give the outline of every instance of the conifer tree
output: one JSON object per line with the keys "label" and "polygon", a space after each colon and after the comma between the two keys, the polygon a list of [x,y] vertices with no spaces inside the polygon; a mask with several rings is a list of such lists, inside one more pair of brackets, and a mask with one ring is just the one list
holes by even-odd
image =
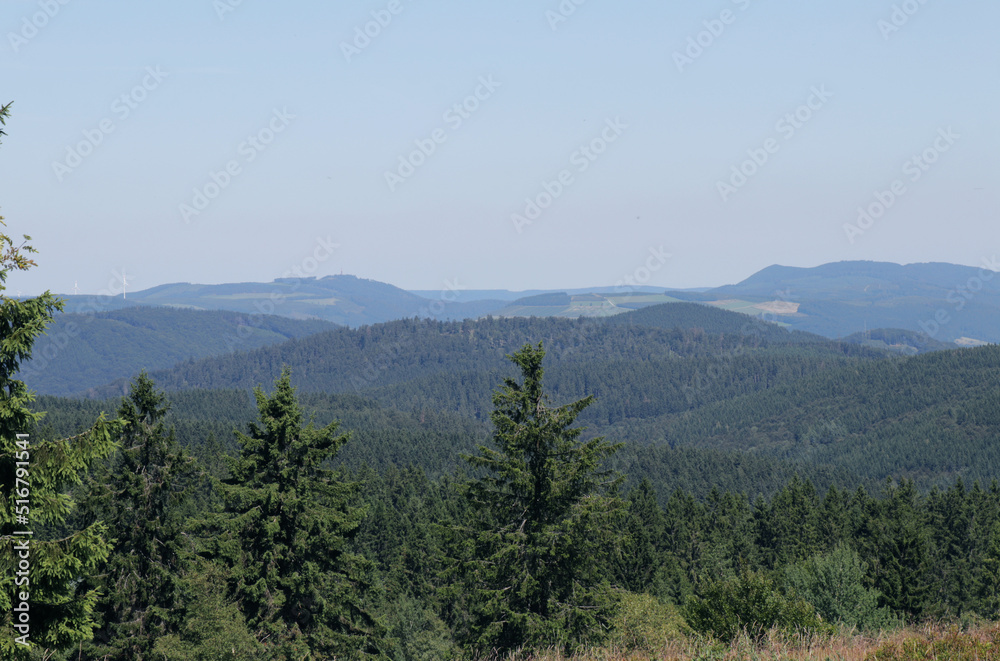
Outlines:
{"label": "conifer tree", "polygon": [[480,447],[480,454],[465,458],[484,475],[468,484],[468,494],[480,517],[472,540],[474,559],[470,566],[475,602],[467,646],[477,653],[555,646],[571,649],[584,642],[602,637],[613,605],[606,579],[600,575],[600,560],[612,517],[621,505],[613,493],[619,481],[601,464],[619,448],[600,437],[581,442],[581,428],[570,428],[581,411],[592,402],[592,396],[560,407],[550,407],[542,388],[544,350],[540,342],[537,347],[527,345],[509,357],[521,370],[522,383],[508,377],[493,395],[493,447]]}
{"label": "conifer tree", "polygon": [[128,660],[149,658],[156,639],[167,634],[178,599],[178,582],[182,567],[180,552],[185,504],[195,471],[193,463],[176,448],[173,429],[167,430],[164,419],[169,407],[151,379],[143,371],[133,382],[118,411],[118,418],[127,424],[119,435],[120,451],[94,475],[86,508],[91,516],[104,521],[108,526],[113,545],[108,563],[102,576],[105,593],[97,607],[104,620],[95,636],[96,648],[92,653],[95,658]]}
{"label": "conifer tree", "polygon": [[621,584],[632,592],[653,594],[659,596],[664,596],[662,587],[654,584],[663,565],[663,554],[661,546],[664,542],[665,528],[663,513],[656,500],[656,495],[649,478],[644,478],[628,495],[627,508],[620,531],[622,540],[616,564],[616,576]]}
{"label": "conifer tree", "polygon": [[[3,295],[9,273],[27,270],[36,265],[27,255],[36,251],[25,242],[18,244],[4,233],[0,233],[0,659],[26,659],[38,652],[44,659],[91,637],[97,591],[84,585],[80,580],[94,572],[110,551],[103,524],[96,523],[78,531],[63,526],[74,504],[66,489],[80,482],[83,473],[94,462],[107,456],[114,448],[113,436],[119,424],[106,422],[102,415],[88,431],[71,438],[48,440],[33,433],[41,415],[28,409],[35,397],[16,376],[21,364],[30,359],[34,343],[64,304],[48,291],[37,297],[20,300]],[[0,125],[5,125],[10,106],[0,107]]]}
{"label": "conifer tree", "polygon": [[259,386],[255,391],[260,422],[250,424],[248,434],[236,433],[242,450],[238,458],[229,460],[230,477],[219,483],[225,511],[211,521],[218,534],[207,541],[207,556],[222,560],[230,568],[229,587],[249,625],[273,658],[312,659],[351,658],[378,651],[377,625],[362,605],[368,567],[364,559],[351,553],[347,545],[358,529],[363,512],[348,503],[358,484],[342,481],[327,465],[348,439],[348,434],[337,434],[338,421],[317,430],[311,422],[305,427],[288,370],[284,369],[270,397]]}

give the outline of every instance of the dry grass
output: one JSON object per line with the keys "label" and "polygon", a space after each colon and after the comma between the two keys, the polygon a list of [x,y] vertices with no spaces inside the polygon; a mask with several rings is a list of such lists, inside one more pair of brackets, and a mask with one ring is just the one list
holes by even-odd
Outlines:
{"label": "dry grass", "polygon": [[543,653],[530,657],[530,661],[805,661],[923,661],[933,659],[943,661],[1000,661],[1000,622],[963,631],[956,625],[931,624],[868,635],[848,632],[830,636],[789,636],[774,630],[763,642],[755,644],[747,638],[740,638],[729,646],[703,639],[687,638],[669,642],[656,650],[624,651],[598,649],[571,657],[555,652]]}

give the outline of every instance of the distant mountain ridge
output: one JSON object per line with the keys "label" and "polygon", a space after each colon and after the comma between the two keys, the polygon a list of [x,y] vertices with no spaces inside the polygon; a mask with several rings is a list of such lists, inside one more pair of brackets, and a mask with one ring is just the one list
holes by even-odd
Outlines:
{"label": "distant mountain ridge", "polygon": [[[479,300],[471,302],[455,302],[446,292],[433,300],[416,295],[389,284],[350,275],[338,275],[322,277],[280,278],[268,283],[243,282],[211,285],[184,283],[166,284],[128,294],[127,305],[160,306],[201,310],[223,310],[247,314],[269,314],[298,319],[320,319],[351,327],[418,316],[451,320],[483,315],[504,305],[501,301]],[[117,309],[127,304],[121,297],[67,296],[67,312]]]}
{"label": "distant mountain ridge", "polygon": [[[417,317],[445,321],[479,318],[489,315],[504,317],[605,317],[665,302],[689,301],[753,315],[788,327],[838,339],[877,329],[907,330],[956,347],[1000,342],[1000,281],[990,260],[985,260],[981,268],[942,263],[899,264],[869,261],[844,261],[807,268],[772,265],[735,284],[700,290],[674,290],[645,286],[513,291],[463,289],[457,282],[439,291],[407,291],[389,284],[348,275],[279,279],[269,283],[236,283],[213,285],[174,283],[128,294],[128,298],[68,296],[68,311],[117,309],[127,305],[161,306],[208,310],[226,310],[247,314],[271,314],[300,319],[320,319],[351,327]],[[909,342],[908,347],[929,346],[933,343]]]}
{"label": "distant mountain ridge", "polygon": [[704,293],[685,297],[716,304],[737,299],[750,302],[781,301],[796,309],[785,314],[771,314],[770,319],[786,323],[792,327],[830,337],[844,337],[866,329],[893,328],[922,333],[934,340],[954,343],[964,338],[993,343],[1000,341],[1000,278],[987,259],[981,268],[942,263],[899,264],[867,261],[845,261],[808,268],[770,266],[737,284],[714,288]]}

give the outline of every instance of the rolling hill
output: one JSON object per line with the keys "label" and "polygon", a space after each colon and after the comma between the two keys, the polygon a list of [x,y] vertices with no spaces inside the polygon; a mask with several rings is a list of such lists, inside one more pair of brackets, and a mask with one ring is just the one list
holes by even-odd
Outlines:
{"label": "rolling hill", "polygon": [[[456,301],[446,292],[433,298],[424,298],[388,284],[348,275],[322,277],[280,278],[268,283],[236,283],[209,285],[184,283],[167,284],[128,294],[128,305],[159,306],[200,310],[224,310],[246,314],[267,314],[299,319],[321,319],[341,325],[356,327],[361,325],[418,316],[446,320],[480,316],[505,305],[502,301],[482,300],[463,302]],[[115,297],[67,296],[67,312],[104,311],[124,306],[122,299]]]}
{"label": "rolling hill", "polygon": [[[165,285],[129,294],[128,305],[166,306],[205,310],[227,310],[248,314],[274,314],[287,317],[322,319],[350,327],[416,317],[445,321],[479,318],[488,315],[503,317],[605,317],[660,303],[686,301],[748,314],[782,325],[835,339],[875,329],[898,329],[918,333],[952,347],[1000,342],[1000,280],[987,260],[981,268],[942,263],[900,264],[863,261],[846,261],[805,268],[772,265],[738,283],[709,289],[675,291],[650,287],[612,287],[514,292],[503,290],[465,290],[456,283],[440,291],[406,291],[392,285],[348,275],[278,279],[270,283],[239,283],[211,285],[180,283]],[[67,311],[109,311],[127,304],[121,298],[69,296]],[[935,346],[929,342],[909,342],[911,347]]]}
{"label": "rolling hill", "polygon": [[20,374],[29,388],[44,394],[69,395],[119,379],[130,377],[143,369],[150,371],[170,367],[180,362],[270,345],[336,328],[334,324],[318,320],[296,320],[273,315],[250,315],[219,311],[201,311],[160,307],[129,307],[89,314],[79,312],[58,314],[44,336],[39,339],[33,351],[33,358],[22,367]]}
{"label": "rolling hill", "polygon": [[686,300],[696,300],[716,305],[744,303],[748,307],[768,302],[781,304],[785,308],[769,311],[745,310],[787,324],[791,327],[834,338],[847,336],[866,329],[893,328],[921,333],[933,340],[953,343],[965,339],[995,343],[1000,341],[1000,279],[987,261],[982,268],[942,263],[898,264],[862,261],[845,261],[809,268],[774,266],[766,268],[737,284],[716,288],[697,294],[670,294]]}
{"label": "rolling hill", "polygon": [[[995,377],[1000,366],[1000,347],[939,351],[908,357],[855,343],[837,342],[702,305],[677,303],[658,305],[604,319],[518,318],[455,322],[407,320],[323,332],[274,345],[184,363],[151,373],[158,385],[184,402],[179,429],[213,429],[220,439],[250,410],[246,392],[256,385],[270,386],[285,364],[291,367],[293,380],[321,419],[347,417],[372,440],[356,461],[414,463],[436,473],[455,465],[455,457],[484,439],[493,389],[513,370],[505,356],[526,343],[543,342],[546,349],[546,385],[555,403],[592,395],[597,399],[580,417],[589,435],[603,434],[632,448],[622,459],[632,475],[636,467],[667,480],[676,449],[695,464],[714,453],[714,462],[753,461],[753,488],[764,490],[770,475],[802,472],[844,485],[874,484],[888,477],[912,477],[924,488],[959,477],[987,481],[1000,474],[1000,419],[995,418],[1000,395]],[[94,398],[113,401],[128,389],[125,379],[88,391]],[[81,406],[71,400],[46,400],[54,419]],[[185,433],[191,445],[202,443],[193,430]],[[403,421],[408,431],[389,433]]]}

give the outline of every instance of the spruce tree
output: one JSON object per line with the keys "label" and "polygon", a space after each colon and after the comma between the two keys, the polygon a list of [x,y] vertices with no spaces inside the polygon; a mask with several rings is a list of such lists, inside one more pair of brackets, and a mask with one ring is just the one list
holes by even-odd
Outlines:
{"label": "spruce tree", "polygon": [[143,371],[133,382],[118,411],[118,418],[127,424],[118,436],[120,451],[92,477],[86,510],[93,518],[103,520],[108,526],[113,545],[109,560],[101,578],[105,592],[98,606],[103,622],[95,636],[96,648],[91,652],[94,658],[131,660],[149,658],[155,641],[171,630],[172,612],[177,606],[179,576],[182,570],[180,552],[187,494],[192,485],[196,470],[191,460],[176,449],[173,429],[167,430],[164,419],[169,407],[164,394],[156,390],[153,382]]}
{"label": "spruce tree", "polygon": [[[25,242],[18,244],[4,233],[0,233],[0,631],[0,659],[29,658],[37,650],[44,659],[92,637],[93,611],[99,594],[80,580],[94,573],[110,551],[103,524],[95,523],[77,531],[64,526],[74,504],[66,490],[80,482],[83,473],[93,463],[107,456],[114,448],[113,436],[119,424],[106,422],[102,415],[88,431],[69,439],[45,439],[35,433],[36,423],[43,415],[29,410],[34,396],[16,376],[22,363],[30,358],[34,342],[51,321],[64,304],[48,291],[37,297],[20,300],[3,295],[8,275],[13,271],[25,271],[36,265],[27,255],[36,251]],[[5,124],[10,104],[0,108],[0,125]]]}
{"label": "spruce tree", "polygon": [[311,422],[305,427],[288,370],[284,369],[271,396],[258,387],[255,392],[260,422],[249,424],[249,434],[236,433],[242,450],[238,458],[229,460],[230,477],[218,483],[225,511],[212,519],[215,536],[207,541],[206,556],[223,561],[230,571],[229,587],[251,629],[266,647],[270,658],[316,659],[347,658],[378,652],[377,625],[362,605],[368,564],[347,547],[359,527],[363,511],[348,504],[358,485],[341,479],[328,465],[349,437],[338,433],[338,421],[317,430]]}
{"label": "spruce tree", "polygon": [[468,569],[474,594],[474,613],[466,645],[477,654],[554,646],[570,650],[584,642],[600,638],[612,613],[613,599],[600,565],[611,522],[621,504],[613,494],[619,480],[601,464],[619,448],[600,437],[581,442],[581,428],[570,428],[581,411],[593,401],[591,396],[563,406],[551,407],[542,389],[544,351],[540,342],[537,347],[527,345],[509,357],[521,370],[522,383],[508,377],[493,395],[493,447],[479,447],[479,454],[465,458],[484,474],[467,485],[467,493],[480,516],[471,540],[473,558]]}

